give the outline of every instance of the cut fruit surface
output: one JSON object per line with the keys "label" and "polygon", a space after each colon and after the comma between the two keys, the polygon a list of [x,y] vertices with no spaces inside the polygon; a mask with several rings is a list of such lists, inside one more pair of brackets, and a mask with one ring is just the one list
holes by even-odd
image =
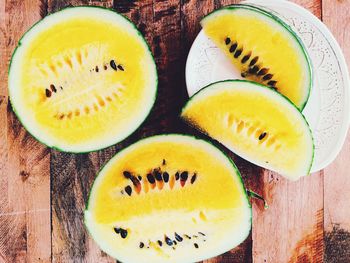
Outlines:
{"label": "cut fruit surface", "polygon": [[107,9],[95,7],[71,7],[48,16],[31,28],[21,39],[11,61],[9,73],[9,93],[13,108],[22,123],[31,134],[46,145],[70,152],[84,152],[104,148],[122,140],[132,133],[144,120],[150,111],[155,100],[157,87],[157,74],[155,64],[151,53],[143,37],[131,22],[121,15]]}
{"label": "cut fruit surface", "polygon": [[200,91],[191,98],[182,110],[181,116],[187,122],[221,143],[234,152],[247,160],[260,166],[277,172],[292,180],[308,174],[312,164],[314,148],[312,135],[307,122],[303,116],[291,102],[280,94],[269,88],[253,82],[236,80],[229,80],[212,84]]}
{"label": "cut fruit surface", "polygon": [[241,243],[249,234],[251,226],[251,207],[238,170],[230,159],[214,146],[204,141],[189,136],[179,135],[162,135],[144,139],[123,150],[110,160],[97,177],[91,190],[88,206],[85,212],[85,223],[91,235],[105,252],[123,262],[196,262],[225,252]]}
{"label": "cut fruit surface", "polygon": [[211,13],[202,19],[201,24],[206,35],[226,54],[241,73],[241,76],[248,79],[273,88],[287,97],[300,109],[303,109],[308,99],[312,83],[311,65],[306,50],[301,41],[288,25],[287,25],[278,18],[258,8],[242,4],[224,7]]}

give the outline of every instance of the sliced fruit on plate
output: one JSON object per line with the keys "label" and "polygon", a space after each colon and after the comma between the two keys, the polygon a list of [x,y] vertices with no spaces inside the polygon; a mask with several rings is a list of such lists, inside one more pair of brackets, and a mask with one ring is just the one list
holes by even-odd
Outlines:
{"label": "sliced fruit on plate", "polygon": [[304,117],[294,105],[286,98],[272,89],[253,82],[241,80],[229,80],[211,84],[197,93],[190,99],[182,110],[181,116],[187,122],[221,143],[228,148],[245,159],[260,166],[277,172],[292,180],[296,179],[309,173],[313,159],[314,148],[312,135],[307,122]]}
{"label": "sliced fruit on plate", "polygon": [[218,149],[207,142],[193,137],[182,135],[162,135],[141,140],[118,153],[101,171],[93,184],[85,214],[85,223],[90,234],[105,252],[123,262],[196,262],[225,252],[241,243],[249,234],[251,226],[251,207],[239,172],[233,162]]}
{"label": "sliced fruit on plate", "polygon": [[247,5],[233,5],[222,8],[211,13],[202,19],[201,24],[205,33],[230,59],[233,63],[241,72],[241,76],[250,80],[272,87],[290,99],[299,109],[303,109],[308,99],[312,83],[311,65],[305,48],[301,41],[291,28],[275,16],[258,8]]}
{"label": "sliced fruit on plate", "polygon": [[157,87],[157,74],[154,60],[146,42],[140,33],[131,22],[124,17],[108,9],[93,7],[75,7],[68,8],[48,16],[32,27],[21,39],[13,55],[9,71],[9,93],[13,108],[22,123],[31,134],[48,146],[71,152],[85,152],[103,148],[120,141],[132,133],[144,120],[150,111],[155,100]]}

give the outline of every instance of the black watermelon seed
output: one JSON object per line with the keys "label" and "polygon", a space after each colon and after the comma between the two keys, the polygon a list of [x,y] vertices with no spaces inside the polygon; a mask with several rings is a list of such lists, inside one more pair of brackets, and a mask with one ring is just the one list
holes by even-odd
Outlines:
{"label": "black watermelon seed", "polygon": [[114,227],[114,230],[116,234],[119,234],[121,230],[120,228]]}
{"label": "black watermelon seed", "polygon": [[254,57],[251,61],[249,65],[250,67],[254,65],[258,60],[259,57],[257,56],[255,57]]}
{"label": "black watermelon seed", "polygon": [[184,236],[189,239],[191,239],[191,237],[186,234]]}
{"label": "black watermelon seed", "polygon": [[105,64],[104,66],[104,70],[107,70],[107,66]]}
{"label": "black watermelon seed", "polygon": [[169,174],[166,172],[164,172],[163,175],[163,179],[166,184],[169,180]]}
{"label": "black watermelon seed", "polygon": [[138,177],[139,181],[143,180],[142,179],[142,178],[139,174]]}
{"label": "black watermelon seed", "polygon": [[191,179],[191,183],[192,185],[195,181],[197,176],[195,172]]}
{"label": "black watermelon seed", "polygon": [[176,180],[180,179],[179,178],[179,172],[176,172],[175,177]]}
{"label": "black watermelon seed", "polygon": [[183,240],[183,238],[175,232],[175,238],[178,242],[182,242]]}
{"label": "black watermelon seed", "polygon": [[225,44],[228,45],[231,41],[229,37],[228,36],[225,40]]}
{"label": "black watermelon seed", "polygon": [[204,233],[200,232],[197,233],[201,234],[199,235],[206,236]]}
{"label": "black watermelon seed", "polygon": [[166,242],[168,246],[172,246],[173,244],[173,242],[169,237],[165,236],[165,242]]}
{"label": "black watermelon seed", "polygon": [[162,165],[165,165],[166,164],[166,160],[164,159],[163,158]]}
{"label": "black watermelon seed", "polygon": [[229,50],[230,53],[232,53],[236,50],[237,46],[237,43],[235,43],[232,45],[231,46]]}
{"label": "black watermelon seed", "polygon": [[235,58],[238,58],[242,53],[242,49],[240,49],[236,51],[234,55]]}
{"label": "black watermelon seed", "polygon": [[156,169],[153,173],[157,181],[161,181],[162,180],[162,176],[160,172],[157,170]]}
{"label": "black watermelon seed", "polygon": [[182,172],[180,176],[181,178],[181,180],[186,181],[188,177],[188,173],[189,172],[185,171],[183,172]]}
{"label": "black watermelon seed", "polygon": [[121,229],[120,230],[120,234],[123,239],[125,239],[126,238],[128,233],[127,230]]}
{"label": "black watermelon seed", "polygon": [[110,66],[115,70],[117,70],[117,66],[114,60],[111,60],[110,62]]}
{"label": "black watermelon seed", "polygon": [[120,69],[122,71],[124,71],[124,67],[123,69],[122,65],[119,65],[117,66],[119,70]]}
{"label": "black watermelon seed", "polygon": [[258,66],[254,66],[252,69],[254,74],[258,72],[259,71],[259,67]]}
{"label": "black watermelon seed", "polygon": [[260,134],[259,139],[260,140],[261,140],[266,137],[267,133],[266,135],[266,132],[264,132]]}
{"label": "black watermelon seed", "polygon": [[99,69],[97,65],[95,68],[96,73],[97,72],[99,72]]}
{"label": "black watermelon seed", "polygon": [[199,247],[197,243],[194,243],[194,247],[196,248],[200,248]]}
{"label": "black watermelon seed", "polygon": [[144,243],[142,242],[140,242],[139,247],[142,248],[144,247]]}
{"label": "black watermelon seed", "polygon": [[245,72],[242,72],[241,75],[241,77],[245,78],[247,75]]}
{"label": "black watermelon seed", "polygon": [[277,81],[271,80],[273,81],[269,81],[267,84],[270,86],[274,87],[276,85]]}
{"label": "black watermelon seed", "polygon": [[60,89],[63,90],[63,88],[64,87],[60,86]]}
{"label": "black watermelon seed", "polygon": [[130,196],[131,196],[132,190],[132,189],[129,185],[125,187],[125,192]]}
{"label": "black watermelon seed", "polygon": [[156,241],[158,242],[159,246],[162,246],[162,241],[160,240]]}
{"label": "black watermelon seed", "polygon": [[243,63],[243,64],[248,61],[251,55],[252,54],[248,54],[246,55],[242,58],[241,63]]}
{"label": "black watermelon seed", "polygon": [[123,171],[123,174],[125,178],[130,179],[132,175],[131,174],[129,171]]}
{"label": "black watermelon seed", "polygon": [[56,88],[52,83],[50,86],[51,91],[56,93],[57,92]]}
{"label": "black watermelon seed", "polygon": [[149,182],[149,183],[154,184],[155,183],[155,179],[152,174],[147,174],[147,178]]}
{"label": "black watermelon seed", "polygon": [[139,181],[135,176],[131,175],[130,179],[135,187],[139,187],[137,186],[141,184],[140,183]]}
{"label": "black watermelon seed", "polygon": [[269,80],[274,76],[271,74],[266,74],[263,78],[263,80]]}
{"label": "black watermelon seed", "polygon": [[269,69],[265,68],[262,69],[258,72],[258,76],[261,76],[267,74]]}
{"label": "black watermelon seed", "polygon": [[173,244],[176,245],[177,245],[177,243],[174,239],[173,241]]}
{"label": "black watermelon seed", "polygon": [[46,97],[51,97],[51,93],[52,94],[50,90],[48,89],[45,90]]}
{"label": "black watermelon seed", "polygon": [[254,74],[255,74],[259,71],[259,67],[258,66],[254,66],[251,68],[249,68],[249,73]]}

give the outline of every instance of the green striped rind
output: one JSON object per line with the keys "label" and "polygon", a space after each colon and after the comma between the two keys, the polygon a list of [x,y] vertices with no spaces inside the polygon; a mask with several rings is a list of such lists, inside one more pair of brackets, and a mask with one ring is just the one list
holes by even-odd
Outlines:
{"label": "green striped rind", "polygon": [[271,88],[255,82],[247,80],[232,80],[228,79],[230,80],[225,80],[212,83],[204,87],[200,90],[193,94],[182,108],[180,116],[184,119],[187,124],[205,134],[209,136],[210,138],[210,135],[208,134],[202,129],[189,120],[183,117],[182,117],[183,113],[187,107],[192,101],[195,97],[199,96],[206,89],[208,89],[217,84],[227,82],[231,82],[236,83],[234,82],[250,83],[256,85],[273,92],[278,95],[285,100],[291,105],[299,112],[303,119],[310,133],[312,141],[312,155],[311,162],[308,169],[307,174],[309,174],[310,173],[314,158],[315,147],[314,140],[310,126],[307,121],[305,117],[299,110],[297,106],[288,98],[282,94]]}
{"label": "green striped rind", "polygon": [[247,9],[251,11],[254,11],[266,16],[274,20],[281,25],[291,34],[298,44],[307,62],[308,68],[309,83],[308,92],[304,102],[303,103],[298,110],[301,111],[304,109],[310,96],[311,91],[313,84],[313,78],[312,65],[311,60],[301,39],[300,38],[294,31],[291,27],[278,17],[258,7],[246,4],[235,4],[227,6],[226,6],[211,12],[204,17],[202,18],[201,22],[215,14],[220,13],[220,11],[224,10]]}
{"label": "green striped rind", "polygon": [[[118,13],[114,9],[98,6],[86,6],[82,6],[72,7],[66,7],[56,12],[49,14],[40,20],[35,23],[23,34],[13,52],[10,61],[8,69],[8,77],[11,73],[11,65],[17,50],[22,44],[22,40],[23,40],[29,31],[35,30],[36,26],[44,22],[49,17],[58,13],[68,10],[76,8],[83,8],[98,9],[111,12],[116,15],[125,19],[136,31],[141,41],[143,41],[147,47],[153,62],[154,69],[156,73],[155,79],[156,85],[155,90],[155,94],[152,102],[152,106],[146,116],[144,120],[140,125],[135,127],[134,131],[125,137],[118,140],[109,145],[99,148],[88,151],[68,151],[74,153],[88,153],[104,149],[109,147],[124,140],[128,137],[132,135],[145,121],[148,117],[154,105],[158,91],[158,86],[159,82],[158,77],[156,65],[151,49],[149,45],[144,37],[133,22],[127,17],[123,15]],[[34,136],[29,130],[24,123],[20,115],[17,111],[14,105],[11,100],[12,95],[11,94],[11,90],[9,87],[8,92],[9,90],[10,103],[14,113],[28,133],[38,141],[48,147],[61,152],[67,152],[66,150],[56,146],[52,145],[52,146],[48,145],[41,140],[38,136]]]}
{"label": "green striped rind", "polygon": [[[93,191],[96,186],[96,182],[98,181],[99,177],[103,172],[103,171],[109,164],[113,163],[114,159],[118,157],[121,153],[122,154],[130,148],[149,139],[156,139],[157,137],[172,136],[177,136],[191,138],[195,140],[200,141],[206,143],[222,154],[230,163],[235,173],[238,178],[244,194],[244,196],[247,202],[247,207],[249,208],[250,216],[249,214],[250,230],[252,225],[252,207],[247,190],[244,185],[242,177],[237,167],[231,158],[224,152],[217,147],[211,142],[203,139],[197,138],[196,136],[181,134],[163,134],[159,135],[156,135],[144,138],[130,145],[119,152],[106,163],[102,167],[98,173],[92,186],[89,195],[84,212],[84,223],[85,227],[91,236],[94,237],[88,227],[88,223],[86,222],[87,218],[86,213],[88,212],[90,203],[92,196]],[[249,236],[250,231],[248,231],[242,242]]]}

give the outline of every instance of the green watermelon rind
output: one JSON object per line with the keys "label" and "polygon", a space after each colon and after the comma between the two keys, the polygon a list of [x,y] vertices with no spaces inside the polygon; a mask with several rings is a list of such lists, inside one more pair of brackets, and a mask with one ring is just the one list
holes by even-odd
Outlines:
{"label": "green watermelon rind", "polygon": [[[182,108],[180,115],[184,121],[192,127],[212,138],[209,134],[207,134],[204,130],[197,126],[189,120],[185,119],[187,118],[182,117],[183,113],[187,106],[191,103],[192,99],[198,95],[206,89],[210,88],[215,85],[221,83],[231,82],[236,83],[236,82],[249,83],[259,86],[273,92],[278,95],[285,100],[297,110],[300,114],[305,123],[305,124],[309,131],[311,136],[312,142],[312,156],[310,164],[307,173],[307,175],[309,175],[313,164],[315,152],[315,145],[312,131],[308,122],[305,117],[300,111],[298,108],[289,98],[278,92],[274,89],[256,82],[248,80],[234,79],[236,80],[228,79],[227,80],[223,80],[212,83],[204,87],[191,96],[184,106]],[[224,145],[223,144],[213,138],[216,141],[222,145]]]}
{"label": "green watermelon rind", "polygon": [[108,165],[113,162],[114,159],[120,154],[129,149],[129,147],[133,146],[146,140],[153,138],[161,137],[166,136],[179,136],[191,138],[208,144],[223,155],[229,162],[233,168],[238,179],[246,200],[247,202],[247,207],[250,213],[249,217],[250,227],[250,231],[247,232],[245,238],[240,242],[242,242],[249,236],[252,226],[252,207],[251,202],[244,184],[244,182],[240,172],[233,160],[223,151],[212,143],[211,141],[196,137],[197,136],[184,134],[169,133],[167,134],[160,134],[147,137],[139,140],[124,148],[116,154],[108,161],[103,165],[101,167],[95,178],[90,190],[88,198],[86,203],[86,207],[84,211],[84,223],[85,227],[90,235],[94,238],[94,236],[89,229],[87,225],[86,218],[86,213],[89,213],[89,209],[90,201],[95,186],[96,188],[96,182],[103,171],[106,167]]}
{"label": "green watermelon rind", "polygon": [[12,89],[8,88],[11,107],[16,116],[20,122],[29,134],[38,141],[49,148],[62,152],[75,153],[80,154],[89,153],[105,149],[116,144],[121,142],[136,132],[138,128],[142,126],[149,116],[154,106],[157,97],[159,81],[157,71],[155,60],[153,54],[149,45],[145,38],[132,21],[127,17],[117,12],[113,9],[99,6],[89,6],[84,5],[80,6],[70,6],[63,8],[57,12],[51,13],[46,16],[35,23],[23,34],[13,52],[10,61],[8,68],[8,77],[11,73],[11,65],[17,50],[22,44],[23,39],[31,30],[35,30],[35,27],[39,24],[43,22],[46,18],[50,16],[66,10],[77,8],[90,8],[101,9],[105,11],[109,11],[120,17],[125,19],[136,31],[139,37],[140,41],[144,42],[147,48],[152,59],[155,72],[155,92],[151,107],[144,119],[139,125],[135,126],[135,129],[123,138],[121,138],[114,142],[109,145],[87,151],[67,151],[63,148],[53,145],[49,145],[33,134],[26,126],[11,100],[11,90]]}
{"label": "green watermelon rind", "polygon": [[295,32],[292,28],[281,19],[275,15],[255,6],[247,4],[235,4],[227,6],[226,6],[211,12],[202,18],[201,22],[212,15],[218,13],[223,10],[246,9],[257,12],[268,17],[272,19],[278,23],[290,33],[296,41],[300,47],[301,51],[304,56],[308,66],[308,73],[309,83],[307,93],[305,100],[300,107],[296,106],[297,107],[299,111],[303,111],[309,99],[311,92],[311,91],[313,84],[313,76],[312,63],[308,53],[306,50],[306,48],[301,39]]}

